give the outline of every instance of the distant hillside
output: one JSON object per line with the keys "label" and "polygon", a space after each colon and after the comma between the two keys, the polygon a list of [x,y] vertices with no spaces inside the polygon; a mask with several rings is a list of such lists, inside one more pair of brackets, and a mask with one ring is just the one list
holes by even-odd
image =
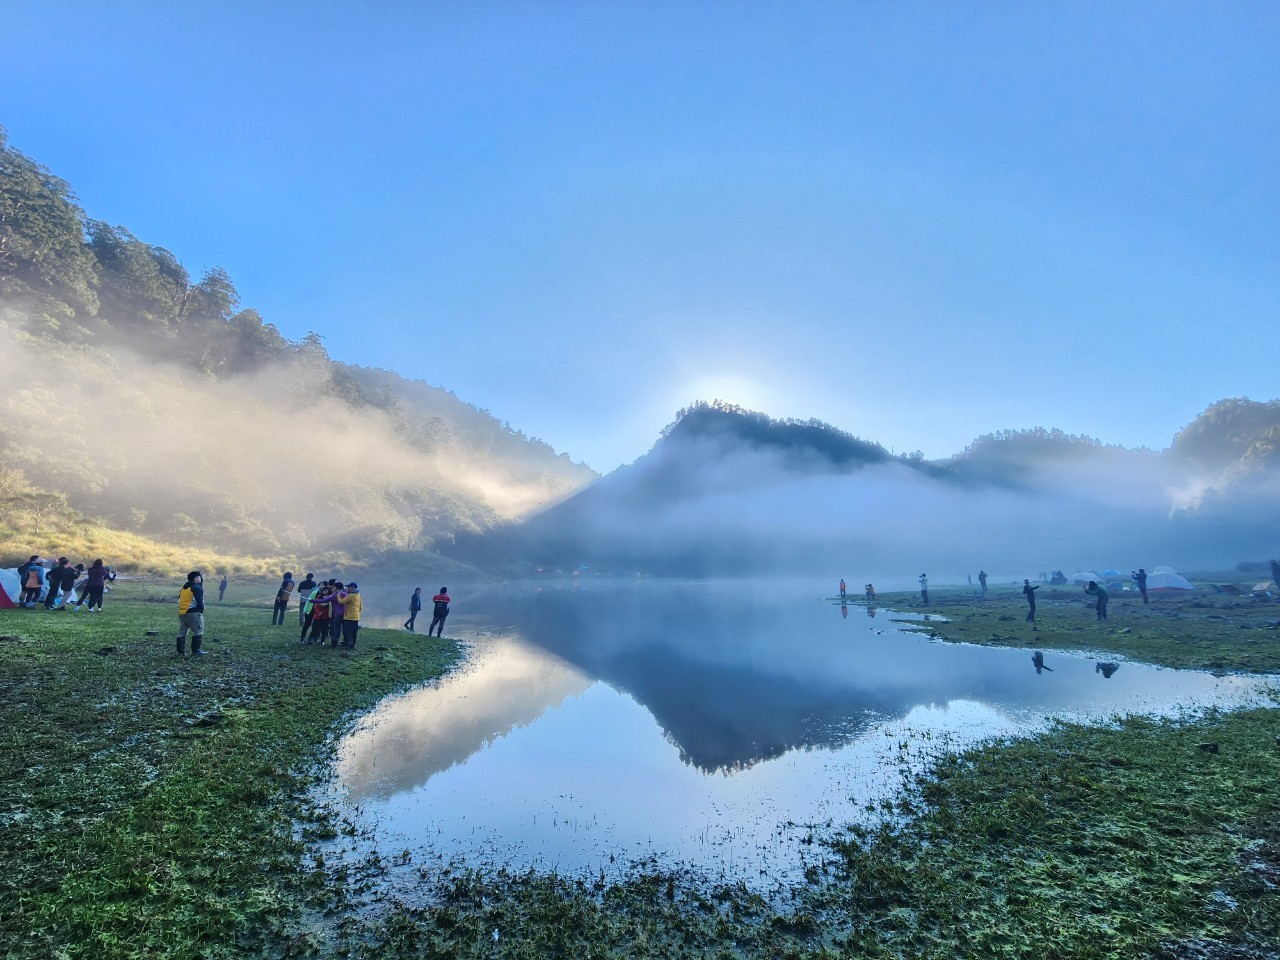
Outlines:
{"label": "distant hillside", "polygon": [[194,280],[176,255],[85,214],[66,183],[10,146],[0,127],[0,354],[7,377],[0,412],[0,553],[8,557],[53,551],[86,526],[130,535],[113,541],[139,567],[171,546],[243,558],[247,567],[264,557],[366,559],[394,551],[397,557],[436,552],[462,531],[477,532],[567,495],[595,477],[593,471],[438,387],[334,361],[314,332],[293,343],[251,308],[244,308],[230,276],[215,266]]}
{"label": "distant hillside", "polygon": [[1168,451],[1129,450],[1052,430],[1005,431],[980,437],[958,456],[931,463],[915,455],[893,458],[883,447],[817,421],[781,421],[725,405],[699,404],[682,412],[647,455],[540,513],[458,541],[456,556],[493,565],[518,557],[516,569],[591,573],[695,575],[886,569],[974,571],[982,567],[1037,572],[1054,568],[1188,563],[1232,565],[1241,558],[1280,554],[1271,524],[1280,519],[1280,474],[1276,459],[1280,405],[1234,400],[1213,405],[1180,433]]}

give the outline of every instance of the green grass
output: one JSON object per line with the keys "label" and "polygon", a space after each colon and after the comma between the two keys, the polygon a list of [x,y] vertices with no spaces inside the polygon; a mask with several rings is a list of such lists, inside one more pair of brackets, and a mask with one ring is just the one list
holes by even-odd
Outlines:
{"label": "green grass", "polygon": [[[942,761],[922,779],[904,770],[906,789],[890,823],[876,831],[839,827],[816,839],[830,860],[780,902],[767,902],[740,886],[706,885],[685,874],[651,871],[620,882],[467,868],[444,876],[420,866],[422,901],[401,902],[381,891],[377,855],[357,864],[319,863],[307,843],[342,829],[306,799],[330,755],[331,741],[362,710],[389,693],[439,675],[458,661],[457,645],[391,631],[364,631],[356,653],[296,646],[293,627],[271,628],[265,607],[210,604],[205,659],[175,658],[176,585],[133,585],[111,592],[103,615],[13,611],[0,614],[0,945],[5,960],[58,958],[401,957],[1030,957],[1063,958],[1198,957],[1255,960],[1280,941],[1280,709],[1209,715],[1192,722],[1133,719],[1103,728],[1064,725],[1038,738],[985,746]],[[1273,662],[1277,632],[1261,629],[1235,653],[1252,670]],[[1061,617],[1094,629],[1088,607],[1062,606]],[[1177,633],[1163,640],[1170,660],[1187,644]],[[963,605],[942,603],[936,611],[952,617]],[[1173,616],[1157,622],[1195,631]]]}
{"label": "green grass", "polygon": [[216,957],[260,952],[281,941],[306,887],[292,824],[305,814],[303,792],[326,755],[328,738],[342,731],[354,714],[387,693],[442,674],[458,658],[457,644],[384,630],[363,630],[355,653],[296,645],[296,620],[273,629],[263,608],[210,605],[202,660],[175,657],[176,607],[127,588],[112,591],[102,614],[9,610],[0,619],[0,862],[0,955],[8,957]]}
{"label": "green grass", "polygon": [[1097,622],[1093,600],[1078,587],[1041,587],[1037,592],[1037,621],[1026,623],[1027,604],[1016,590],[991,590],[987,599],[977,599],[971,591],[930,590],[930,605],[921,604],[918,594],[888,594],[879,599],[882,607],[936,615],[945,619],[903,624],[944,640],[995,646],[1091,651],[1171,667],[1235,672],[1280,673],[1280,600],[1225,596],[1198,591],[1190,596],[1152,595],[1151,604],[1144,606],[1136,595],[1122,594],[1110,599],[1107,622]]}

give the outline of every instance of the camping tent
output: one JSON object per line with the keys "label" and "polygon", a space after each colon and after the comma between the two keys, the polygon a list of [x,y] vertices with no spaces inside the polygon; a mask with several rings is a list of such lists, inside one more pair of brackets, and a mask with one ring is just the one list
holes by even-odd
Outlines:
{"label": "camping tent", "polygon": [[22,590],[17,568],[0,568],[0,609],[12,609],[17,607],[21,601]]}
{"label": "camping tent", "polygon": [[1147,576],[1147,587],[1149,592],[1164,591],[1172,592],[1181,591],[1189,591],[1194,589],[1193,585],[1185,578],[1166,567],[1157,569]]}
{"label": "camping tent", "polygon": [[1069,580],[1075,584],[1086,584],[1090,581],[1103,582],[1104,578],[1093,572],[1085,571],[1075,573],[1069,576]]}

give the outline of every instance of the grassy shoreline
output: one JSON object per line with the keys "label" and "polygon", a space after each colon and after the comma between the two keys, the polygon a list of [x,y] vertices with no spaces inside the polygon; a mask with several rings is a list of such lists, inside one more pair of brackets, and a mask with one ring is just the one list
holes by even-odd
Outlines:
{"label": "grassy shoreline", "polygon": [[0,954],[9,957],[203,957],[277,954],[270,945],[281,940],[305,888],[293,823],[303,815],[303,794],[332,742],[360,711],[383,696],[443,674],[461,656],[457,644],[389,630],[363,630],[356,652],[297,645],[296,613],[284,627],[271,627],[266,608],[210,605],[203,659],[180,658],[175,655],[176,607],[151,586],[113,590],[102,614],[7,610],[0,621],[0,857],[9,867],[0,877]]}
{"label": "grassy shoreline", "polygon": [[901,627],[921,631],[938,640],[993,646],[1096,652],[1102,658],[1124,658],[1175,668],[1267,674],[1280,674],[1280,600],[1197,593],[1186,596],[1154,595],[1147,606],[1134,594],[1124,593],[1110,600],[1107,621],[1097,622],[1093,601],[1079,587],[1041,587],[1037,592],[1036,623],[1026,622],[1028,605],[1017,591],[992,589],[984,599],[967,589],[930,590],[930,604],[923,604],[918,593],[883,594],[877,602],[888,609],[930,615],[929,621],[898,621]]}
{"label": "grassy shoreline", "polygon": [[[395,631],[365,630],[355,654],[297,645],[293,626],[271,628],[265,607],[210,604],[207,657],[195,662],[172,654],[176,611],[164,586],[131,585],[112,592],[103,615],[10,611],[0,615],[0,834],[0,954],[6,958],[439,957],[899,957],[975,956],[1263,958],[1280,939],[1280,709],[1249,710],[1183,722],[1129,719],[1113,727],[1060,726],[1042,737],[989,745],[941,760],[929,775],[909,783],[893,821],[876,831],[838,830],[817,840],[829,849],[829,865],[783,904],[766,902],[740,886],[709,887],[677,873],[648,872],[620,884],[534,873],[422,872],[431,907],[380,897],[377,910],[364,909],[358,888],[377,890],[379,863],[366,863],[360,876],[308,856],[308,840],[341,828],[307,796],[329,758],[333,738],[379,698],[444,674],[462,657],[458,644]],[[1178,607],[1147,625],[1125,608],[1100,632],[1088,607],[1065,602],[1046,633],[1110,655],[1142,657],[1166,624],[1192,635],[1202,622],[1217,631],[1217,607]],[[949,640],[1069,648],[1009,624],[1018,602],[1005,599],[974,610],[944,602],[924,610],[949,618],[920,625]],[[1171,666],[1212,659],[1257,672],[1275,672],[1280,634],[1260,628],[1247,640],[1222,629],[1222,639],[1207,647],[1165,633],[1161,652]],[[1129,616],[1146,634],[1116,632]]]}

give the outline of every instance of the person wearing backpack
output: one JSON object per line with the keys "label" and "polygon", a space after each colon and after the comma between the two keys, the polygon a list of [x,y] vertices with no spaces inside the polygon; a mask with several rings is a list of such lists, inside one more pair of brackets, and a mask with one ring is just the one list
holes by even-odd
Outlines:
{"label": "person wearing backpack", "polygon": [[179,656],[186,655],[186,636],[191,633],[191,657],[203,656],[202,645],[204,630],[204,609],[203,578],[200,571],[191,571],[179,595],[178,607],[179,623],[179,632],[176,639],[176,649]]}
{"label": "person wearing backpack", "polygon": [[286,612],[295,586],[292,573],[287,571],[275,598],[273,610],[273,625],[284,625]]}
{"label": "person wearing backpack", "polygon": [[42,562],[38,556],[33,556],[27,564],[20,568],[20,581],[23,587],[22,600],[22,607],[33,610],[39,600],[45,581],[45,573]]}

